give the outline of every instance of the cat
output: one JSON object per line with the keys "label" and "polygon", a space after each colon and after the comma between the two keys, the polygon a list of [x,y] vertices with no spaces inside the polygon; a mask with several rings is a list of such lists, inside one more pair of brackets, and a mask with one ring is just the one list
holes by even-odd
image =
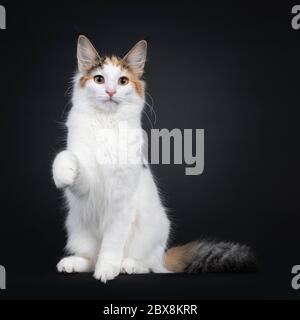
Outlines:
{"label": "cat", "polygon": [[[68,130],[66,150],[57,154],[52,166],[53,176],[56,187],[63,190],[69,212],[66,219],[67,241],[66,248],[68,255],[60,260],[57,266],[57,271],[66,273],[81,272],[93,272],[96,279],[104,283],[117,277],[120,273],[133,274],[146,273],[203,272],[246,271],[251,269],[254,264],[253,254],[248,246],[225,242],[196,241],[168,249],[168,242],[171,225],[161,199],[150,168],[141,155],[136,163],[116,161],[116,152],[120,146],[111,137],[120,130],[120,123],[125,123],[129,133],[142,133],[141,117],[145,101],[145,84],[143,77],[147,53],[147,41],[141,40],[122,58],[115,56],[101,56],[86,36],[80,35],[78,41],[77,50],[78,70],[74,78],[72,105],[65,124]],[[131,144],[135,150],[143,150],[143,139],[132,139]]]}

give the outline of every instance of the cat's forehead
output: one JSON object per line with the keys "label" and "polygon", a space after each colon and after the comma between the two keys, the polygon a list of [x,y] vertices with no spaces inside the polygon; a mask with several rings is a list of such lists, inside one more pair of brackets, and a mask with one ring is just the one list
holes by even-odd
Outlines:
{"label": "cat's forehead", "polygon": [[119,58],[115,56],[111,56],[113,57],[105,57],[102,62],[100,66],[97,69],[106,75],[112,77],[120,75],[122,73],[127,70],[127,68],[124,62]]}
{"label": "cat's forehead", "polygon": [[110,63],[106,64],[104,64],[101,69],[102,69],[102,71],[105,75],[113,77],[116,76],[120,75],[122,73],[122,69],[118,66]]}

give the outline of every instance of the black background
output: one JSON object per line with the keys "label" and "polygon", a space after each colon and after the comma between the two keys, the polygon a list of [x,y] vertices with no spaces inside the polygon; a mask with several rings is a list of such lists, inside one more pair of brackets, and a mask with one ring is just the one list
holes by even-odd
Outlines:
{"label": "black background", "polygon": [[[96,298],[100,299],[163,298],[300,298],[300,293],[291,289],[291,267],[300,262],[299,237],[299,150],[298,152],[300,32],[291,28],[291,9],[293,4],[286,1],[272,2],[213,2],[209,4],[186,1],[179,3],[150,2],[68,1],[17,2],[0,1],[7,8],[7,30],[0,30],[0,76],[2,159],[0,241],[0,263],[7,268],[7,291],[0,293],[0,297],[37,298]],[[55,189],[51,177],[51,167],[54,156],[64,145],[63,123],[69,108],[70,80],[76,66],[76,39],[79,32],[87,35],[101,52],[123,54],[138,40],[150,36],[149,60],[146,69],[148,91],[154,99],[154,108],[157,114],[156,128],[205,128],[205,170],[201,176],[185,176],[184,166],[176,165],[153,166],[153,170],[158,178],[174,224],[172,243],[180,243],[203,237],[237,241],[251,245],[260,259],[260,270],[257,274],[197,275],[154,275],[122,276],[105,286],[93,279],[90,274],[65,276],[56,274],[55,265],[63,253],[65,234],[63,227],[64,215],[60,193]],[[145,117],[145,127],[151,127]]]}

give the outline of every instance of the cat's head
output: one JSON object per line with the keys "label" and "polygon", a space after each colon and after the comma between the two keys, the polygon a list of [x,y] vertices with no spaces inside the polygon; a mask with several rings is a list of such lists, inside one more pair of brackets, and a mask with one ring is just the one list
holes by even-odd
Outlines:
{"label": "cat's head", "polygon": [[104,111],[117,111],[122,105],[133,104],[141,104],[144,100],[144,83],[141,78],[144,72],[147,50],[147,42],[144,40],[140,41],[122,58],[114,56],[109,57],[100,55],[91,43],[86,37],[81,35],[78,40],[77,56],[78,62],[78,74],[76,79],[79,90],[86,96],[93,106]]}

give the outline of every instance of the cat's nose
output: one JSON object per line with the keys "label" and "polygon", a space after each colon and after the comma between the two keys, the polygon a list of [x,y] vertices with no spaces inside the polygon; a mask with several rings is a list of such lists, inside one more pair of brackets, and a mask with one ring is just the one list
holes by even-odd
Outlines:
{"label": "cat's nose", "polygon": [[114,96],[116,92],[115,90],[106,90],[106,92],[109,96],[110,97]]}

